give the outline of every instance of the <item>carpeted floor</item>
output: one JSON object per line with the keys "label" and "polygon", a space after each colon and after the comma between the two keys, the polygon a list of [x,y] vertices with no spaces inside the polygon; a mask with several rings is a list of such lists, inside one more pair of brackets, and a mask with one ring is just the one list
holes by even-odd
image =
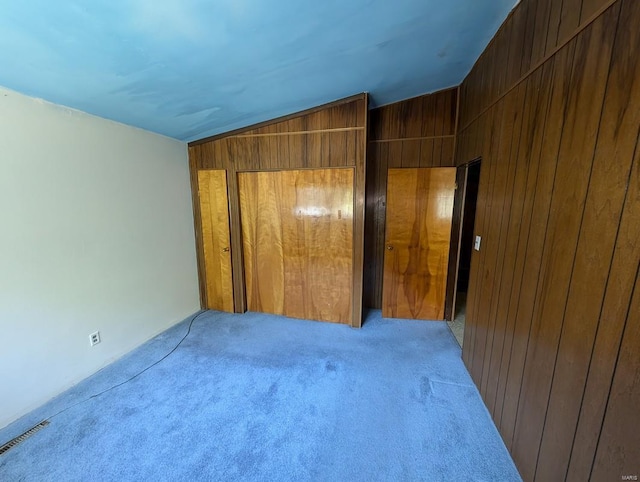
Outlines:
{"label": "carpeted floor", "polygon": [[512,481],[521,480],[460,358],[460,348],[445,323],[385,320],[374,310],[361,331],[338,325],[297,320],[255,313],[236,315],[208,312],[196,319],[188,337],[169,357],[131,381],[81,404],[76,403],[127,379],[167,354],[187,332],[188,319],[35,411],[0,431],[0,445],[38,422],[70,407],[50,420],[51,424],[0,457],[0,481],[59,481],[236,480],[285,481],[452,481]]}

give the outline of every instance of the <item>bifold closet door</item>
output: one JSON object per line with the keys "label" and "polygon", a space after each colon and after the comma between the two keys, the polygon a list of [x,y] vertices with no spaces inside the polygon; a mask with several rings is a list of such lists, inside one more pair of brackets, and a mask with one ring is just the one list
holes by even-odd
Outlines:
{"label": "bifold closet door", "polygon": [[444,320],[447,273],[456,178],[456,168],[407,168],[388,170],[383,291],[383,302],[382,309],[384,317],[437,320]]}
{"label": "bifold closet door", "polygon": [[298,318],[350,324],[352,316],[353,224],[353,169],[315,169],[238,173],[238,179],[241,213],[247,305],[250,311],[272,313]]}
{"label": "bifold closet door", "polygon": [[227,182],[225,170],[199,170],[198,175],[198,188],[204,261],[205,303],[205,308],[229,312],[233,312],[234,308],[231,257]]}

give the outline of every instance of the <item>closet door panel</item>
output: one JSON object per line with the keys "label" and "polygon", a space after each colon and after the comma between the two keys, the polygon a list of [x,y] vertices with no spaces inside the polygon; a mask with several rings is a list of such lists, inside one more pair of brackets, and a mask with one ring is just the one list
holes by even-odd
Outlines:
{"label": "closet door panel", "polygon": [[280,214],[282,203],[281,187],[276,178],[265,173],[243,173],[238,175],[243,243],[247,306],[250,311],[284,314],[284,261],[282,220]]}
{"label": "closet door panel", "polygon": [[351,323],[353,244],[353,169],[318,169],[239,173],[239,183],[248,310],[279,314],[299,318],[345,323]]}
{"label": "closet door panel", "polygon": [[231,265],[230,238],[226,170],[200,170],[198,174],[198,180],[202,236],[203,242],[205,291],[206,297],[206,308],[229,312],[234,312],[232,272]]}
{"label": "closet door panel", "polygon": [[444,320],[446,285],[456,178],[456,168],[405,168],[388,170],[382,313],[384,317],[437,320]]}

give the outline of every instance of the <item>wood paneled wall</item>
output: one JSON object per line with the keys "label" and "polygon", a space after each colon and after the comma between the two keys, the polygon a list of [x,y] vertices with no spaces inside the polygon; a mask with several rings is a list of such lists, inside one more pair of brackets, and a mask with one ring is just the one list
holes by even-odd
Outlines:
{"label": "wood paneled wall", "polygon": [[369,145],[367,153],[367,185],[365,251],[365,306],[380,309],[382,305],[382,286],[384,255],[384,238],[386,207],[387,171],[390,168],[413,167],[454,167],[454,156],[458,101],[458,92],[457,88],[407,100],[371,110],[369,124]]}
{"label": "wood paneled wall", "polygon": [[459,165],[481,156],[483,160],[475,232],[483,237],[482,250],[473,254],[463,357],[525,481],[621,480],[624,475],[640,475],[640,418],[636,415],[640,402],[638,270],[640,266],[640,34],[640,3],[636,0],[524,0],[509,17],[461,87],[460,117],[456,160]]}
{"label": "wood paneled wall", "polygon": [[[242,254],[242,241],[238,189],[237,173],[243,171],[341,167],[355,167],[354,199],[353,306],[352,326],[360,326],[362,318],[363,274],[364,244],[365,168],[368,97],[365,93],[344,100],[241,130],[190,143],[189,148],[193,193],[197,193],[197,171],[203,169],[226,169],[228,182],[235,312],[246,311],[246,300]],[[196,239],[200,274],[203,269],[201,239],[201,229],[198,223],[199,216],[197,199],[194,205],[196,224]],[[206,293],[200,276],[201,303],[206,307]]]}

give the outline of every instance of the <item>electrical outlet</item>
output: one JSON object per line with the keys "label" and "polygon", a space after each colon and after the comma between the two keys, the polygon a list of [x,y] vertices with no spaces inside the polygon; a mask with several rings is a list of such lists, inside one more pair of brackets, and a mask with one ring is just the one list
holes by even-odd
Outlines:
{"label": "electrical outlet", "polygon": [[476,251],[480,251],[481,242],[482,240],[481,236],[475,236],[474,248]]}
{"label": "electrical outlet", "polygon": [[97,331],[89,335],[90,341],[90,345],[93,346],[100,343],[101,342],[100,333],[101,332]]}

